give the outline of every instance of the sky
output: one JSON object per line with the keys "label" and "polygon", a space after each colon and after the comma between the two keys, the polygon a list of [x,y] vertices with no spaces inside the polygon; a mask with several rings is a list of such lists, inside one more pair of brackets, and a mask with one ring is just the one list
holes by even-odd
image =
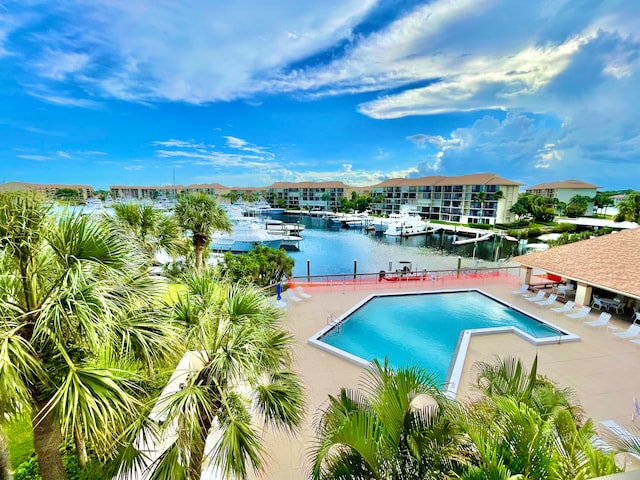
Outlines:
{"label": "sky", "polygon": [[112,185],[153,185],[219,183],[228,186],[266,186],[279,181],[340,181],[353,186],[373,185],[390,178],[491,172],[528,185],[576,178],[608,190],[640,187],[640,0],[443,0],[427,1],[395,0],[235,0],[231,1],[127,0],[0,0],[0,169],[3,182],[88,184],[103,190]]}

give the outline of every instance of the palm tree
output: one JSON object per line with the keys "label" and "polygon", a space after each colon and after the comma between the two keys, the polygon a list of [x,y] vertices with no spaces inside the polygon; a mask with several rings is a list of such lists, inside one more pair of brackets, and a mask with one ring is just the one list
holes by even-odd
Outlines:
{"label": "palm tree", "polygon": [[161,289],[144,272],[144,258],[128,241],[90,216],[65,214],[55,219],[47,207],[34,195],[18,193],[1,193],[0,198],[0,360],[0,412],[7,417],[30,414],[32,419],[34,442],[42,478],[46,480],[65,479],[60,448],[65,440],[74,439],[81,461],[87,441],[97,452],[107,455],[118,432],[137,415],[138,403],[132,393],[139,388],[134,374],[124,369],[128,362],[146,362],[137,352],[149,348],[154,353],[145,360],[151,361],[171,352],[172,344],[167,335],[171,330],[156,321],[143,318],[148,306],[157,304]]}
{"label": "palm tree", "polygon": [[[204,468],[217,468],[224,478],[245,478],[249,469],[259,470],[262,464],[262,447],[256,421],[261,419],[265,424],[291,432],[301,423],[304,406],[303,387],[293,372],[290,346],[295,339],[279,327],[280,310],[268,304],[262,293],[251,287],[221,283],[209,269],[187,277],[187,291],[172,308],[172,319],[184,328],[183,344],[195,352],[195,363],[181,389],[160,399],[158,405],[165,420],[164,435],[173,435],[171,444],[152,465],[146,465],[146,474],[151,474],[153,479],[199,479]],[[140,461],[129,461],[123,471],[133,477],[140,468]],[[213,432],[215,438],[211,451],[206,450],[207,439]]]}
{"label": "palm tree", "polygon": [[203,260],[203,252],[210,242],[212,233],[216,230],[231,231],[232,225],[225,212],[219,207],[211,196],[200,192],[183,194],[178,199],[178,203],[175,208],[175,214],[179,224],[184,230],[191,232],[192,242],[194,246],[196,261],[196,270],[202,270]]}
{"label": "palm tree", "polygon": [[131,235],[134,241],[138,242],[152,262],[158,253],[165,252],[171,255],[180,252],[180,237],[177,224],[174,217],[154,208],[150,205],[134,202],[129,203],[120,203],[113,206],[115,217],[105,216],[115,225],[123,228],[125,232]]}
{"label": "palm tree", "polygon": [[[604,452],[595,448],[591,441],[595,434],[595,428],[591,419],[581,424],[582,410],[572,401],[573,395],[569,389],[559,389],[549,380],[537,374],[537,358],[533,363],[531,370],[527,371],[519,359],[508,358],[494,363],[479,363],[478,388],[485,394],[482,399],[467,403],[459,403],[456,415],[460,427],[465,433],[468,441],[462,444],[461,457],[466,457],[466,462],[461,462],[460,479],[518,478],[518,474],[525,478],[589,478],[618,472],[612,452]],[[494,476],[487,476],[486,472],[494,472]]]}
{"label": "palm tree", "polygon": [[[330,396],[327,407],[322,410],[316,421],[317,441],[311,452],[312,462],[312,475],[314,479],[384,479],[435,478],[449,469],[450,457],[455,452],[457,432],[445,415],[448,402],[438,386],[434,377],[417,367],[404,367],[394,371],[385,359],[384,366],[374,360],[373,369],[365,378],[363,391],[342,389],[337,397]],[[425,396],[433,400],[431,405],[421,406],[418,401]]]}
{"label": "palm tree", "polygon": [[624,200],[620,201],[617,206],[619,212],[616,217],[616,221],[622,221],[624,220],[632,222],[640,222],[640,191],[632,191],[626,196]]}

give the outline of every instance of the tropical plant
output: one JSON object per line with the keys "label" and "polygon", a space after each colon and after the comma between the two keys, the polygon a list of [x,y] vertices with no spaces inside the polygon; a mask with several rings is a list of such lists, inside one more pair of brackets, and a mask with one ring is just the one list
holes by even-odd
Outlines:
{"label": "tropical plant", "polygon": [[582,195],[574,195],[569,201],[564,210],[564,213],[569,217],[575,218],[581,216],[585,214],[588,208],[589,204],[592,200],[590,197]]}
{"label": "tropical plant", "polygon": [[149,263],[153,262],[156,256],[165,252],[170,255],[182,253],[181,237],[177,223],[172,215],[168,215],[150,205],[136,202],[114,204],[113,208],[114,216],[105,215],[111,224],[122,229],[124,233],[130,235],[134,242],[138,242],[140,246],[148,255]]}
{"label": "tropical plant", "polygon": [[597,210],[604,210],[604,214],[606,215],[606,208],[614,205],[614,200],[610,196],[606,195],[601,192],[597,192],[593,199],[593,203]]}
{"label": "tropical plant", "polygon": [[[304,407],[304,397],[302,385],[292,370],[291,344],[295,340],[279,326],[281,311],[268,303],[264,295],[253,287],[220,282],[208,268],[199,273],[193,272],[186,280],[188,291],[180,295],[171,312],[172,320],[182,326],[184,333],[183,344],[192,351],[193,365],[180,389],[159,399],[159,416],[164,419],[162,436],[172,440],[157,460],[142,469],[154,479],[199,479],[205,466],[218,469],[224,478],[246,478],[249,469],[258,470],[262,467],[262,450],[258,420],[269,426],[293,433],[301,421]],[[124,477],[135,477],[145,458],[130,456],[123,471]],[[213,432],[211,450],[206,449],[207,440]]]}
{"label": "tropical plant", "polygon": [[479,372],[477,386],[484,396],[480,399],[466,403],[458,403],[459,409],[456,414],[460,428],[465,432],[467,441],[462,444],[461,456],[467,460],[460,463],[461,468],[460,479],[529,478],[586,479],[619,471],[613,458],[613,452],[604,452],[595,448],[592,442],[596,432],[593,423],[590,419],[582,423],[583,410],[575,403],[572,390],[558,388],[554,383],[537,373],[537,357],[528,372],[520,360],[511,357],[491,363],[478,363]]}
{"label": "tropical plant", "polygon": [[7,419],[30,413],[32,419],[34,442],[42,479],[65,479],[60,448],[65,440],[75,443],[80,463],[86,462],[87,443],[97,455],[110,455],[114,438],[123,427],[137,416],[139,404],[133,393],[142,394],[141,385],[135,375],[137,367],[145,365],[150,373],[153,361],[171,353],[171,329],[148,315],[150,307],[158,303],[161,287],[146,275],[143,257],[133,244],[90,216],[63,214],[59,219],[52,216],[48,207],[33,195],[22,193],[0,193],[0,411]]}
{"label": "tropical plant", "polygon": [[186,231],[190,233],[195,253],[195,261],[196,270],[201,271],[203,264],[203,255],[205,248],[209,245],[211,237],[214,231],[218,230],[230,232],[233,227],[225,212],[220,208],[212,197],[206,194],[199,192],[182,194],[178,198],[178,203],[175,208],[175,214],[179,225]]}
{"label": "tropical plant", "polygon": [[616,221],[625,221],[623,220],[640,223],[640,191],[632,191],[627,195],[625,199],[619,202],[617,206],[619,214],[616,217]]}
{"label": "tropical plant", "polygon": [[[312,475],[314,479],[377,479],[440,478],[443,472],[448,471],[456,449],[458,433],[446,416],[448,401],[439,388],[434,377],[417,367],[404,367],[394,371],[385,359],[384,365],[374,360],[371,372],[365,376],[363,391],[357,391],[343,388],[337,397],[330,396],[326,407],[321,410],[315,421],[317,439],[311,451]],[[434,401],[431,405],[420,405],[420,399],[426,396]]]}
{"label": "tropical plant", "polygon": [[290,277],[295,263],[294,259],[288,256],[284,250],[271,248],[263,245],[258,245],[248,252],[237,255],[225,251],[224,257],[224,261],[218,265],[222,273],[230,282],[238,282],[247,281],[261,287],[273,285],[282,281],[284,277]]}

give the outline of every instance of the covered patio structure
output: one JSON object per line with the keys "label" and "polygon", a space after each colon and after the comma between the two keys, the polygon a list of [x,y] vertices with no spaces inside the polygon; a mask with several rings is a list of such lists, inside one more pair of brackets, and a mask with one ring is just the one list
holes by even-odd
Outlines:
{"label": "covered patio structure", "polygon": [[609,295],[622,297],[626,308],[640,309],[640,228],[635,228],[564,245],[541,251],[515,257],[512,261],[521,264],[520,279],[522,283],[530,284],[539,271],[546,274],[561,278],[563,283],[572,283],[575,287],[575,304],[580,305],[590,305],[593,293],[596,289]]}

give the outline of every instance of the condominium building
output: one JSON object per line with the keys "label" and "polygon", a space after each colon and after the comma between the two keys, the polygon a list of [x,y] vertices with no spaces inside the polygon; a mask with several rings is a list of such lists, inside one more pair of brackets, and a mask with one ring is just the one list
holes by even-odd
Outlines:
{"label": "condominium building", "polygon": [[462,223],[483,223],[490,224],[515,222],[515,215],[509,211],[518,198],[520,183],[502,178],[492,172],[451,177],[433,176],[414,178],[391,179],[371,187],[371,195],[378,200],[371,205],[374,213],[386,215],[399,212],[401,206],[406,205],[412,207],[424,217],[429,219]]}
{"label": "condominium building", "polygon": [[161,197],[174,198],[179,194],[183,192],[203,192],[215,196],[229,193],[230,189],[220,184],[215,183],[211,184],[174,185],[154,186],[109,186],[110,190],[116,199],[151,200]]}
{"label": "condominium building", "polygon": [[340,207],[340,197],[350,197],[353,191],[360,193],[366,190],[360,187],[352,187],[337,181],[330,181],[328,182],[299,182],[295,183],[287,182],[277,182],[265,188],[264,196],[271,205],[283,205],[285,208],[295,210],[333,210]]}
{"label": "condominium building", "polygon": [[76,190],[81,198],[85,200],[93,195],[94,191],[93,187],[89,185],[61,184],[36,184],[21,182],[8,182],[0,185],[0,191],[23,191],[28,190],[37,192],[48,198],[54,197],[59,190],[66,189]]}
{"label": "condominium building", "polygon": [[[569,203],[572,197],[579,195],[594,198],[597,192],[598,186],[577,180],[566,180],[564,181],[559,181],[539,184],[526,189],[526,193],[549,198],[557,198],[560,202]],[[587,214],[593,214],[593,203],[589,203]]]}

